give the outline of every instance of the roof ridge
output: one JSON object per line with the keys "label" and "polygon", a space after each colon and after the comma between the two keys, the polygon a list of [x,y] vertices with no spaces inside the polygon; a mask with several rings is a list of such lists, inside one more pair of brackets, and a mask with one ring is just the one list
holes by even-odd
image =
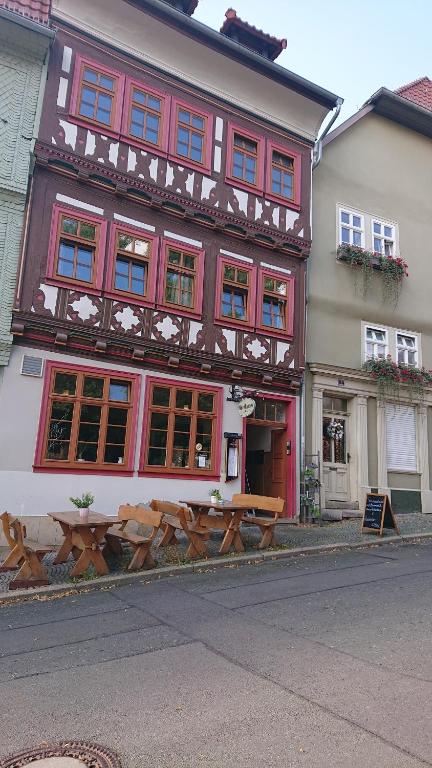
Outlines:
{"label": "roof ridge", "polygon": [[425,81],[425,80],[431,83],[432,83],[432,80],[426,75],[421,77],[420,77],[415,80],[408,83],[394,90],[394,92],[398,94],[404,91]]}

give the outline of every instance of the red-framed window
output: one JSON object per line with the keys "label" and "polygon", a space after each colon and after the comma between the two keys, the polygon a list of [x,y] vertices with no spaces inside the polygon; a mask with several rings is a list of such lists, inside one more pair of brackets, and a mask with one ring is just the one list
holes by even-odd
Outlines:
{"label": "red-framed window", "polygon": [[103,131],[110,133],[118,133],[120,128],[125,76],[98,63],[77,54],[76,60],[71,102],[71,113],[78,120],[96,125]]}
{"label": "red-framed window", "polygon": [[196,108],[185,102],[173,98],[171,111],[170,144],[170,153],[179,163],[197,168],[201,170],[210,170],[211,164],[212,132],[212,116],[208,113]]}
{"label": "red-framed window", "polygon": [[143,474],[209,478],[219,476],[220,472],[221,423],[222,405],[222,389],[199,384],[156,378],[147,378],[145,411],[146,417],[142,445],[141,470]]}
{"label": "red-framed window", "polygon": [[45,379],[35,460],[35,468],[57,471],[100,472],[132,472],[133,468],[139,389],[139,375],[59,363],[49,361],[46,365]]}
{"label": "red-framed window", "polygon": [[258,274],[258,286],[256,310],[256,329],[262,330],[267,335],[286,337],[284,336],[293,336],[294,309],[294,278],[283,273],[271,270],[260,268]]}
{"label": "red-framed window", "polygon": [[220,257],[218,261],[216,301],[216,319],[226,325],[251,329],[254,323],[255,311],[256,279],[256,267],[248,263],[226,257]]}
{"label": "red-framed window", "polygon": [[215,322],[221,325],[234,327],[240,329],[255,330],[267,336],[292,337],[294,317],[294,278],[284,272],[275,271],[223,256],[218,258],[215,316]]}
{"label": "red-framed window", "polygon": [[198,317],[202,315],[204,260],[204,250],[172,239],[163,239],[162,242],[160,263],[158,305],[175,312],[184,313]]}
{"label": "red-framed window", "polygon": [[226,177],[231,183],[251,191],[257,191],[262,192],[264,185],[264,171],[265,139],[242,128],[232,124],[228,125],[227,158]]}
{"label": "red-framed window", "polygon": [[59,205],[54,205],[53,210],[47,266],[47,280],[74,288],[78,286],[90,293],[99,293],[102,287],[103,267],[103,261],[105,250],[107,223],[104,219],[78,209],[70,208]]}
{"label": "red-framed window", "polygon": [[167,94],[149,87],[140,81],[127,78],[126,83],[122,125],[122,133],[128,140],[138,145],[144,144],[149,146],[154,152],[166,155],[168,142],[168,126],[169,104],[170,100]]}
{"label": "red-framed window", "polygon": [[146,306],[156,306],[156,283],[158,252],[159,242],[158,238],[140,229],[114,222],[111,226],[111,230],[105,294],[113,298],[130,300],[135,304]]}
{"label": "red-framed window", "polygon": [[290,207],[300,208],[301,181],[301,154],[287,149],[268,140],[267,145],[267,162],[266,185],[265,193],[267,197]]}

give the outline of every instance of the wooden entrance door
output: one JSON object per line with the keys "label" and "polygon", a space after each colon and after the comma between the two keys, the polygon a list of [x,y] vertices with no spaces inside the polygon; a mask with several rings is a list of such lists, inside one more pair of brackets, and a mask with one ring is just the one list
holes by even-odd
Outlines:
{"label": "wooden entrance door", "polygon": [[278,497],[286,499],[287,475],[287,434],[286,429],[274,429],[271,434],[271,466],[270,489],[269,495],[273,497]]}
{"label": "wooden entrance door", "polygon": [[[339,501],[343,502],[348,501],[350,496],[349,487],[349,470],[348,459],[349,455],[347,446],[348,434],[348,418],[345,416],[327,416],[325,415],[323,419],[323,472],[325,499],[329,501]],[[332,436],[332,433],[339,424],[340,429],[336,431],[336,435]]]}

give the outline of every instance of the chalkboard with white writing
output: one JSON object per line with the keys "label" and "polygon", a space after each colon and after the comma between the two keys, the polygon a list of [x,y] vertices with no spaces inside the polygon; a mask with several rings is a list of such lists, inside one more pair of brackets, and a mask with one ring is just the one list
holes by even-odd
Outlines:
{"label": "chalkboard with white writing", "polygon": [[399,535],[399,529],[387,494],[375,494],[371,493],[367,494],[362,526],[362,533],[375,533],[382,535],[384,528],[389,529],[394,529]]}

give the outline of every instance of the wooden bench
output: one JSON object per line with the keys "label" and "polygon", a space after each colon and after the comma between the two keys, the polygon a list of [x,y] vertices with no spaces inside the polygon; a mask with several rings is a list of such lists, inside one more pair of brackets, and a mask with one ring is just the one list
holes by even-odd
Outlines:
{"label": "wooden bench", "polygon": [[[110,551],[117,555],[122,555],[123,551],[122,544],[130,545],[134,553],[128,567],[130,571],[138,570],[142,568],[149,569],[155,567],[156,563],[150,551],[151,545],[160,529],[162,514],[148,507],[140,506],[134,506],[127,504],[119,507],[118,518],[121,522],[120,528],[111,527],[105,535],[106,544],[103,551],[104,555]],[[130,520],[144,526],[148,526],[152,529],[148,537],[127,531],[127,524]]]}
{"label": "wooden bench", "polygon": [[163,535],[158,544],[159,547],[177,544],[179,543],[176,533],[180,531],[184,532],[189,543],[186,555],[191,558],[202,556],[206,556],[207,552],[204,540],[209,538],[209,532],[205,529],[198,526],[194,520],[192,512],[185,506],[166,501],[153,499],[150,503],[151,508],[162,513],[162,525]]}
{"label": "wooden bench", "polygon": [[18,570],[17,574],[9,584],[9,589],[17,589],[35,586],[43,586],[49,583],[46,571],[41,561],[48,552],[52,551],[52,547],[44,546],[26,539],[26,527],[16,518],[12,517],[5,511],[0,517],[5,537],[10,549],[9,553],[0,566],[0,571]]}
{"label": "wooden bench", "polygon": [[261,533],[261,539],[257,549],[263,549],[271,546],[274,542],[274,538],[275,526],[279,517],[283,513],[285,501],[280,498],[268,497],[250,494],[234,494],[232,501],[243,504],[249,504],[251,509],[269,513],[268,517],[256,515],[252,516],[247,514],[243,515],[242,522],[247,524],[259,526]]}

